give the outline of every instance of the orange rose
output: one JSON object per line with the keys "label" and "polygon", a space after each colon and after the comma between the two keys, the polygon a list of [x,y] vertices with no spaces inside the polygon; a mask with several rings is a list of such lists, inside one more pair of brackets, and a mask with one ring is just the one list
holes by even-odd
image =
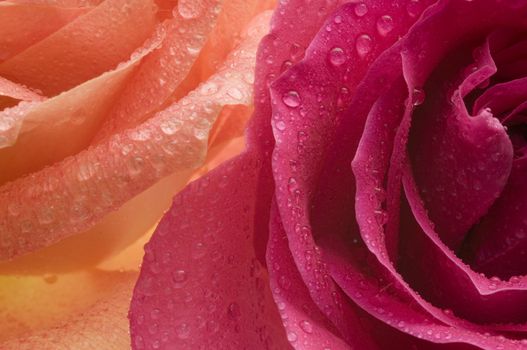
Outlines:
{"label": "orange rose", "polygon": [[253,72],[258,41],[266,33],[272,1],[248,0],[158,0],[15,0],[0,2],[0,257],[1,349],[130,349],[127,310],[144,243],[174,196],[191,178],[201,174],[243,148],[243,127],[251,112]]}

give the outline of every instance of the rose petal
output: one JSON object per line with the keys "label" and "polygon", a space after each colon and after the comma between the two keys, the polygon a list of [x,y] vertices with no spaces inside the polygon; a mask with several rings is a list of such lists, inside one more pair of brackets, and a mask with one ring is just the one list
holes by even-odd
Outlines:
{"label": "rose petal", "polygon": [[[267,253],[267,261],[270,277],[270,286],[276,303],[282,317],[282,322],[286,330],[288,340],[295,349],[320,349],[324,348],[337,349],[346,349],[350,347],[342,338],[334,326],[322,313],[311,297],[308,288],[302,279],[296,266],[288,243],[288,239],[282,225],[276,205],[274,202],[271,211],[270,235]],[[368,331],[362,324],[354,312],[349,315],[349,322],[354,324],[353,333],[349,337],[352,341],[353,346],[358,346],[362,349],[378,349]],[[340,301],[349,304],[347,300]]]}
{"label": "rose petal", "polygon": [[[527,252],[527,241],[526,236],[527,224],[526,215],[527,205],[524,200],[527,195],[527,186],[524,181],[527,168],[527,158],[514,160],[510,177],[506,187],[500,197],[494,204],[481,222],[472,229],[471,238],[467,243],[471,253],[467,258],[476,271],[482,272],[489,276],[498,276],[503,279],[527,274],[524,257]],[[527,277],[513,277],[514,282],[524,281],[524,288],[527,288]],[[508,302],[511,306],[515,304]]]}
{"label": "rose petal", "polygon": [[0,28],[0,63],[6,60],[53,33],[78,17],[88,12],[90,8],[82,8],[62,7],[57,4],[40,4],[36,7],[35,4],[15,2],[10,1],[8,2],[3,2],[0,8],[0,22],[2,25]]}
{"label": "rose petal", "polygon": [[[318,236],[326,234],[343,235],[355,226],[349,213],[353,208],[353,179],[349,167],[366,115],[361,115],[361,109],[355,110],[353,117],[342,119],[342,112],[350,103],[359,82],[376,56],[385,51],[415,20],[407,17],[406,7],[391,3],[366,2],[367,13],[357,20],[356,4],[344,5],[327,19],[321,30],[308,49],[305,60],[290,69],[272,85],[273,122],[276,145],[273,166],[277,188],[277,201],[294,259],[301,275],[307,285],[321,285],[321,289],[310,289],[311,297],[323,312],[335,325],[349,343],[353,343],[353,337],[347,338],[353,331],[354,326],[348,319],[350,310],[342,310],[334,301],[347,298],[331,280],[323,277],[328,275],[321,254],[316,253]],[[386,37],[375,37],[378,19],[383,16],[391,16],[394,27]],[[307,257],[305,251],[314,252]],[[337,130],[345,132],[336,136]],[[372,33],[368,40],[365,33]]]}
{"label": "rose petal", "polygon": [[69,89],[110,69],[127,58],[133,50],[142,44],[153,31],[155,23],[155,11],[154,4],[149,0],[106,0],[92,10],[74,20],[59,30],[13,57],[0,64],[0,74],[7,78],[42,91],[47,96],[52,96]]}
{"label": "rose petal", "polygon": [[251,86],[242,77],[254,67],[256,44],[267,28],[267,15],[255,21],[251,36],[237,49],[225,63],[225,67],[203,84],[198,89],[138,127],[112,136],[106,141],[44,170],[3,186],[0,195],[2,235],[3,258],[11,258],[56,242],[75,233],[81,232],[91,227],[110,211],[114,210],[135,195],[146,189],[163,177],[178,171],[193,169],[201,163],[206,149],[208,132],[222,106],[229,104],[249,104],[251,95]]}
{"label": "rose petal", "polygon": [[527,94],[527,78],[520,78],[511,81],[495,85],[486,90],[474,103],[473,112],[474,114],[478,114],[478,112],[484,108],[489,108],[493,114],[500,118],[502,123],[507,123],[511,116],[507,117],[505,113],[514,109],[521,103],[525,102],[525,97]]}
{"label": "rose petal", "polygon": [[[19,304],[4,304],[10,308],[16,306],[11,314],[6,314],[4,321],[9,321],[10,327],[3,330],[10,329],[16,321],[27,322],[24,327],[19,323],[18,331],[24,331],[18,338],[14,332],[9,335],[14,338],[0,344],[0,349],[28,349],[59,350],[74,349],[78,350],[99,349],[109,349],[122,350],[131,349],[126,317],[132,286],[136,278],[136,273],[105,273],[96,271],[80,274],[81,278],[72,278],[59,276],[56,282],[51,282],[57,277],[46,277],[48,282],[41,282],[46,286],[38,287],[39,283],[33,282],[34,278],[23,278],[21,284],[25,284],[29,287],[27,291],[31,296],[25,294],[19,295]],[[68,304],[75,305],[75,309],[68,310],[69,315],[62,315],[59,322],[58,311],[71,306]],[[27,315],[22,311],[23,307],[27,308]],[[53,323],[44,323],[49,321],[55,316]],[[26,320],[22,317],[32,317]],[[15,293],[20,293],[19,288]],[[30,300],[32,305],[27,305]],[[42,294],[36,292],[41,290]]]}
{"label": "rose petal", "polygon": [[[428,78],[426,91],[433,96],[414,112],[409,148],[414,175],[429,214],[442,240],[452,249],[457,249],[468,231],[486,212],[504,188],[509,174],[512,160],[512,146],[506,132],[497,119],[486,111],[480,111],[478,115],[469,116],[464,104],[463,98],[482,82],[491,76],[497,70],[490,55],[490,49],[488,43],[475,51],[476,70],[457,78],[452,78],[462,66],[461,60],[466,53],[456,50],[457,63],[454,58],[444,60],[450,63],[437,67],[436,74]],[[441,85],[445,80],[457,85],[457,79],[463,79],[458,89],[452,93]],[[417,68],[422,66],[422,62],[413,62],[406,66],[406,74],[413,75]],[[414,60],[413,39],[408,42],[408,56],[404,58],[408,62]],[[451,32],[451,36],[458,36],[458,30]],[[433,165],[429,160],[434,159]]]}
{"label": "rose petal", "polygon": [[[388,221],[388,227],[394,217],[398,217],[398,208],[392,209],[389,198],[399,198],[398,180],[394,182],[401,170],[401,164],[405,159],[404,152],[406,137],[410,123],[408,111],[416,100],[417,94],[412,94],[408,102],[407,108],[395,137],[392,158],[383,155],[392,151],[391,140],[386,137],[395,133],[386,133],[385,129],[395,128],[401,115],[386,113],[386,119],[376,118],[369,119],[356,157],[353,166],[357,181],[357,219],[361,228],[362,236],[369,249],[397,280],[404,289],[426,310],[445,323],[458,326],[460,321],[451,317],[446,316],[423,300],[410,288],[415,286],[415,278],[411,287],[402,282],[402,278],[395,270],[384,240],[384,234],[391,232],[383,229],[384,220],[379,221],[375,211],[383,210],[384,205],[384,198],[388,198],[388,212],[385,217]],[[424,19],[411,29],[410,33],[430,33],[426,28],[440,28],[441,26],[433,22],[444,15],[447,19],[451,12],[468,10],[459,5],[461,10],[454,5],[441,4],[431,9],[424,15]],[[450,283],[446,279],[446,267],[443,276],[437,274],[423,273],[419,276],[421,284],[431,285],[430,277],[442,282],[441,286],[437,285],[434,292],[437,296],[444,292],[443,300],[460,298],[459,289],[450,276]],[[410,70],[413,64],[417,64],[426,71],[431,67],[431,63],[423,64],[412,62],[415,57],[411,55],[406,56],[411,50],[406,50],[403,55],[405,77],[409,85],[409,92],[413,92],[414,87],[419,86],[414,84],[425,79],[421,70]],[[473,122],[477,131],[485,130],[487,118],[483,117]],[[408,48],[419,47],[429,53],[429,48],[423,49],[423,38],[419,38]],[[387,175],[387,196],[379,195],[379,188],[385,188]],[[432,245],[444,253],[448,251],[446,247],[438,248],[435,241]],[[422,251],[428,262],[431,255],[430,251]],[[412,240],[411,248],[424,249]],[[426,269],[435,264],[413,266]],[[435,49],[448,51],[444,47],[431,45]],[[461,85],[461,95],[465,93],[467,85]],[[483,284],[472,288],[486,288]],[[402,100],[395,104],[400,106],[404,104]],[[406,46],[405,39],[399,42]],[[488,131],[494,131],[491,124]],[[458,35],[460,31],[455,31],[454,35]],[[463,327],[474,328],[465,324]],[[430,295],[424,295],[430,300]],[[468,83],[477,83],[473,80]],[[395,183],[395,187],[389,185]],[[407,237],[404,241],[409,242]]]}
{"label": "rose petal", "polygon": [[135,289],[130,311],[131,330],[133,349],[142,349],[158,344],[160,349],[179,348],[250,348],[287,349],[287,341],[280,325],[278,313],[267,288],[267,279],[252,249],[254,205],[256,200],[258,164],[252,154],[245,153],[192,184],[177,196],[169,213],[164,217],[146,248],[140,277]]}
{"label": "rose petal", "polygon": [[219,0],[194,0],[191,5],[184,5],[182,1],[176,8],[190,6],[193,12],[183,12],[186,17],[180,15],[164,23],[165,30],[167,34],[162,46],[147,57],[141,65],[133,78],[129,81],[95,137],[93,143],[97,143],[109,136],[135,126],[152,116],[174,91],[188,73],[201,49],[205,43],[210,32],[214,27],[221,8]]}
{"label": "rose petal", "polygon": [[[0,184],[4,183],[62,160],[67,156],[75,154],[86,148],[115,99],[144,56],[161,45],[164,35],[162,31],[157,31],[144,45],[136,51],[128,61],[122,64],[117,68],[55,97],[42,102],[32,104],[30,108],[26,105],[20,109],[16,116],[20,130],[20,135],[16,134],[18,138],[12,137],[10,147],[0,149],[0,166],[3,170],[0,174]],[[0,117],[4,114],[9,111],[1,111]]]}

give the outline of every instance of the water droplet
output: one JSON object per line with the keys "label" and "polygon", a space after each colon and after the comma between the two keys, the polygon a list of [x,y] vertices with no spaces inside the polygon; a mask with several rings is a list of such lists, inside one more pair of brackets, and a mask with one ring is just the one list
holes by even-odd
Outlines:
{"label": "water droplet", "polygon": [[299,106],[301,101],[298,92],[292,90],[290,91],[289,91],[283,95],[282,100],[287,107],[295,108]]}
{"label": "water droplet", "polygon": [[368,8],[366,4],[362,3],[359,3],[355,5],[354,11],[357,16],[361,17],[367,14],[368,12]]}
{"label": "water droplet", "polygon": [[280,131],[284,131],[286,129],[286,125],[285,122],[281,121],[279,121],[275,123],[275,125],[276,129]]}
{"label": "water droplet", "polygon": [[338,24],[342,23],[342,17],[339,15],[337,15],[334,19],[334,23]]}
{"label": "water droplet", "polygon": [[198,54],[199,53],[201,48],[196,46],[187,46],[187,48],[186,48],[188,53],[194,56]]}
{"label": "water droplet", "polygon": [[237,303],[233,302],[228,307],[228,314],[230,318],[235,319],[239,318],[241,315],[241,313],[239,305]]}
{"label": "water droplet", "polygon": [[421,13],[423,10],[423,5],[420,0],[411,0],[407,5],[407,7],[406,7],[408,15],[412,17],[416,17],[421,14]]}
{"label": "water droplet", "polygon": [[339,66],[346,62],[346,55],[341,47],[333,47],[329,52],[328,57],[331,64],[335,66]]}
{"label": "water droplet", "polygon": [[172,273],[172,279],[174,283],[176,288],[181,288],[187,278],[187,273],[183,270],[177,270]]}
{"label": "water droplet", "polygon": [[296,333],[292,331],[288,331],[287,333],[287,337],[288,341],[293,342],[295,342],[297,339],[298,338]]}
{"label": "water droplet", "polygon": [[293,43],[290,48],[290,56],[293,61],[297,61],[300,59],[304,56],[305,51],[304,47],[296,43]]}
{"label": "water droplet", "polygon": [[232,87],[227,90],[227,94],[231,97],[237,100],[241,100],[243,97],[243,93],[236,87]]}
{"label": "water droplet", "polygon": [[179,15],[185,19],[191,19],[196,18],[200,15],[201,11],[201,3],[197,1],[193,0],[180,0],[177,5],[177,9],[174,9],[174,11],[173,15],[175,16]]}
{"label": "water droplet", "polygon": [[218,90],[218,86],[216,83],[212,82],[207,82],[209,83],[204,83],[199,90],[202,95],[211,95],[217,92]]}
{"label": "water droplet", "polygon": [[153,320],[155,320],[159,318],[160,314],[161,313],[159,309],[156,308],[151,311],[150,315]]}
{"label": "water droplet", "polygon": [[362,34],[357,38],[356,43],[356,48],[357,52],[361,58],[365,57],[372,49],[372,40],[370,36],[366,34]]}
{"label": "water droplet", "polygon": [[284,275],[283,275],[279,277],[278,282],[278,283],[282,289],[287,290],[291,287],[291,281]]}
{"label": "water droplet", "polygon": [[188,324],[186,323],[182,323],[176,327],[176,335],[181,339],[185,339],[189,338],[190,334],[190,328]]}
{"label": "water droplet", "polygon": [[414,106],[418,106],[422,104],[425,101],[426,95],[423,89],[419,88],[415,88],[413,91],[412,96],[412,103]]}
{"label": "water droplet", "polygon": [[394,26],[393,19],[392,17],[388,15],[384,15],[379,18],[376,25],[378,33],[382,36],[386,36],[387,34],[393,30]]}
{"label": "water droplet", "polygon": [[44,282],[48,283],[49,284],[53,284],[57,282],[58,278],[58,276],[54,274],[44,274],[43,277]]}
{"label": "water droplet", "polygon": [[313,328],[312,324],[308,321],[306,320],[304,320],[300,322],[300,328],[306,333],[311,334],[313,332]]}
{"label": "water droplet", "polygon": [[174,134],[181,129],[182,125],[182,121],[175,119],[172,119],[165,121],[160,124],[160,127],[163,133],[167,135],[172,135]]}

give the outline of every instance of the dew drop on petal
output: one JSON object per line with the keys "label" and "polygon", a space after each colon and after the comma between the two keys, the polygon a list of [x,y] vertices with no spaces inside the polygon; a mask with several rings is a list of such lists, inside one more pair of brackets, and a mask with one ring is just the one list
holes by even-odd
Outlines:
{"label": "dew drop on petal", "polygon": [[384,15],[379,18],[376,25],[378,33],[382,36],[386,36],[387,34],[393,30],[394,26],[393,19],[392,17],[388,15]]}
{"label": "dew drop on petal", "polygon": [[334,48],[330,50],[328,55],[330,63],[335,66],[339,66],[346,62],[346,55],[341,47],[334,47]]}
{"label": "dew drop on petal", "polygon": [[357,38],[356,43],[356,48],[357,52],[361,58],[365,57],[372,49],[372,41],[371,37],[367,34],[362,34]]}
{"label": "dew drop on petal", "polygon": [[287,92],[283,95],[282,100],[287,107],[295,108],[299,106],[301,101],[298,92],[297,92],[293,90]]}
{"label": "dew drop on petal", "polygon": [[355,5],[354,11],[357,16],[361,17],[367,14],[368,12],[368,8],[366,4],[362,3],[359,3]]}
{"label": "dew drop on petal", "polygon": [[190,334],[190,328],[188,324],[186,323],[182,323],[176,327],[176,333],[179,339],[185,339],[189,338]]}
{"label": "dew drop on petal", "polygon": [[312,324],[308,321],[306,320],[304,320],[300,322],[300,328],[306,333],[311,334],[313,332],[313,328]]}
{"label": "dew drop on petal", "polygon": [[172,279],[176,287],[181,287],[186,280],[187,278],[187,273],[183,270],[177,270],[172,273]]}
{"label": "dew drop on petal", "polygon": [[286,128],[286,124],[282,121],[277,121],[275,125],[277,130],[282,131],[284,131]]}
{"label": "dew drop on petal", "polygon": [[296,341],[298,337],[296,333],[292,331],[288,331],[287,333],[287,337],[288,341],[293,342],[295,342]]}
{"label": "dew drop on petal", "polygon": [[175,8],[174,13],[175,11],[174,16],[178,14],[185,19],[193,19],[198,17],[201,13],[201,2],[193,0],[179,0],[177,6],[177,11]]}
{"label": "dew drop on petal", "polygon": [[414,106],[418,106],[422,104],[424,101],[426,97],[426,95],[423,89],[419,88],[415,88],[413,91],[412,96],[412,102]]}

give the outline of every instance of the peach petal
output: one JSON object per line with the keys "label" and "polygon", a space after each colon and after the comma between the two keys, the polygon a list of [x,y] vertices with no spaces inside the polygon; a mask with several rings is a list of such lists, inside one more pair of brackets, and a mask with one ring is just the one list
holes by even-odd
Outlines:
{"label": "peach petal", "polygon": [[136,125],[149,117],[156,112],[186,76],[206,41],[207,37],[214,27],[218,14],[221,9],[219,0],[194,0],[193,12],[178,14],[179,5],[174,8],[175,17],[164,23],[166,30],[167,36],[161,47],[146,58],[135,75],[128,83],[94,140],[95,143],[117,132]]}
{"label": "peach petal", "polygon": [[104,142],[39,172],[7,184],[0,188],[0,242],[2,259],[9,259],[52,244],[91,227],[109,212],[115,210],[132,197],[150,187],[160,179],[177,171],[195,168],[202,163],[206,151],[208,133],[222,106],[230,104],[250,104],[253,86],[243,77],[254,68],[257,44],[268,28],[269,12],[256,20],[245,41],[229,58],[222,69],[199,87],[177,103],[164,110],[138,127],[114,135]]}
{"label": "peach petal", "polygon": [[[127,62],[120,64],[117,68],[46,101],[28,106],[20,107],[17,111],[17,120],[22,123],[18,139],[14,138],[6,146],[13,146],[8,148],[3,148],[0,144],[0,166],[3,170],[0,174],[0,184],[38,170],[47,165],[57,162],[86,148],[116,98],[131,75],[144,57],[161,45],[165,34],[162,30],[158,30],[144,45],[135,51]],[[0,115],[2,120],[5,110]]]}
{"label": "peach petal", "polygon": [[[243,31],[254,17],[266,9],[271,9],[276,1],[272,0],[227,0],[223,2],[223,9],[219,15],[217,24],[208,39],[200,54],[187,77],[168,100],[165,104],[169,104],[178,100],[192,90],[202,81],[207,79],[219,68],[226,58],[229,52],[239,43],[241,35]],[[247,79],[254,80],[254,71],[247,75]]]}
{"label": "peach petal", "polygon": [[148,38],[155,26],[155,6],[152,0],[106,0],[98,6],[84,15],[79,17],[39,42],[0,64],[0,74],[7,78],[40,90],[47,96],[52,96],[69,89],[85,81],[97,76],[126,59],[128,55]]}
{"label": "peach petal", "polygon": [[[10,261],[0,262],[0,273],[7,274],[23,274],[62,273],[96,265],[114,255],[118,254],[125,248],[145,235],[158,221],[164,212],[169,208],[172,197],[184,187],[193,173],[192,169],[173,174],[161,180],[145,191],[128,201],[117,210],[106,215],[90,229],[81,233],[69,237],[55,244],[15,258]],[[135,264],[137,269],[142,254]],[[133,261],[127,264],[132,265]]]}
{"label": "peach petal", "polygon": [[1,3],[0,10],[0,44],[0,63],[6,60],[30,46],[45,38],[79,16],[84,14],[90,9],[86,8],[61,7],[57,4],[39,4],[39,6],[29,3],[7,1]]}
{"label": "peach petal", "polygon": [[34,91],[22,85],[13,82],[0,76],[0,96],[5,96],[20,100],[27,101],[40,101],[44,99],[44,98]]}
{"label": "peach petal", "polygon": [[[125,350],[130,349],[130,339],[128,329],[127,313],[133,285],[137,277],[137,273],[112,273],[97,271],[89,271],[70,276],[49,276],[42,282],[42,277],[26,277],[7,285],[2,283],[2,296],[8,298],[3,300],[2,329],[11,339],[0,344],[0,350],[26,349],[53,350],[73,349],[77,350],[100,349]],[[6,291],[11,287],[13,291]]]}

